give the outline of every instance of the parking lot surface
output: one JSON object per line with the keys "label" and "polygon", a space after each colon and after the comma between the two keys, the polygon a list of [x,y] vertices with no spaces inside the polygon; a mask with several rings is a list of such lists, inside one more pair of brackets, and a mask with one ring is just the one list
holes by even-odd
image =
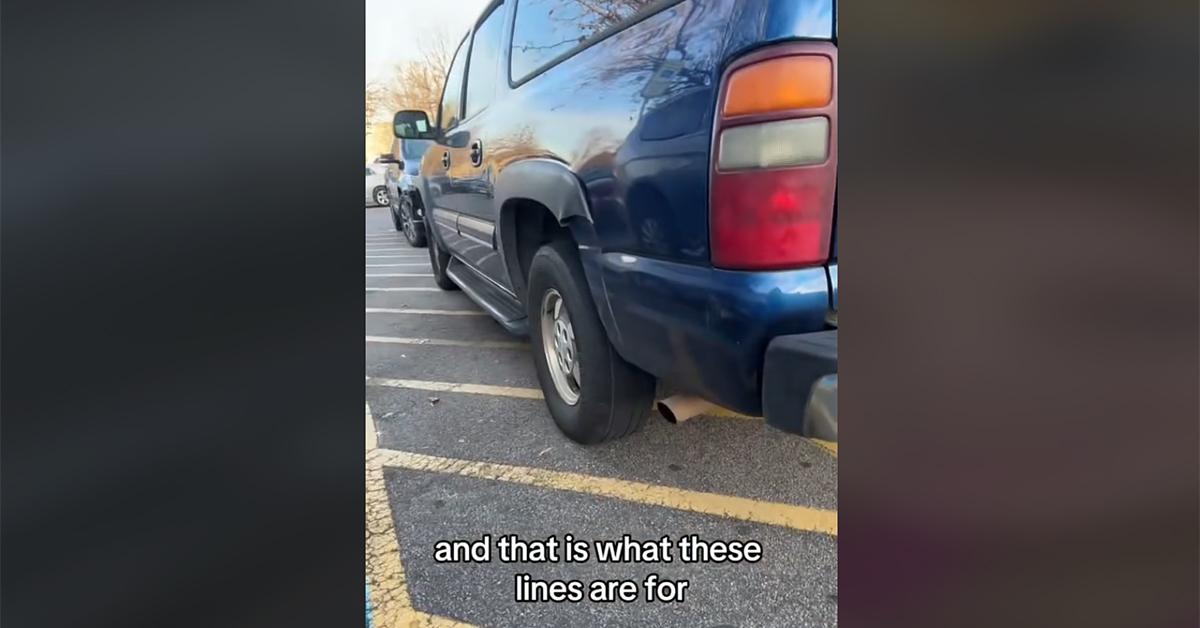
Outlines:
{"label": "parking lot surface", "polygon": [[[527,340],[511,336],[460,292],[441,291],[432,281],[426,249],[411,249],[393,228],[386,207],[366,210],[366,441],[368,623],[374,627],[433,626],[833,626],[837,618],[837,447],[774,430],[758,419],[733,415],[705,416],[674,426],[653,414],[643,429],[620,441],[585,448],[558,433],[542,401]],[[754,563],[681,563],[618,563],[501,563],[438,563],[434,558],[435,542],[515,535],[526,541],[569,534],[580,540],[654,540],[694,535],[706,540],[754,540],[762,543],[762,559]],[[515,602],[514,579],[518,573],[540,580],[626,579],[642,583],[649,574],[688,583],[684,602]]]}

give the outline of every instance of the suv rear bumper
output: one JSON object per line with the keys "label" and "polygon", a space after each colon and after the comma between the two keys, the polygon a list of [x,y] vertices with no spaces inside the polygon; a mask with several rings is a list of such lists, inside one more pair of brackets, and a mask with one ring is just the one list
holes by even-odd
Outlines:
{"label": "suv rear bumper", "polygon": [[837,441],[837,330],[777,337],[770,342],[764,362],[763,391],[763,411],[768,423],[777,428],[825,440]]}
{"label": "suv rear bumper", "polygon": [[[594,249],[583,251],[584,265],[609,336],[622,357],[672,385],[738,412],[759,416],[763,414],[763,373],[768,344],[778,337],[826,330],[825,315],[829,308],[829,278],[824,267],[780,271],[758,272],[729,271],[617,253],[594,254]],[[808,389],[796,393],[802,401]]]}

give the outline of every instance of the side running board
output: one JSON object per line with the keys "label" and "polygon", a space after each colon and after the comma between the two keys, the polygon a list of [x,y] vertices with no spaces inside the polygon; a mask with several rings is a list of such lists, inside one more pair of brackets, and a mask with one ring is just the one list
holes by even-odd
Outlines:
{"label": "side running board", "polygon": [[510,333],[520,336],[528,336],[528,321],[523,307],[516,299],[499,288],[457,259],[451,256],[446,273],[462,290],[465,294],[503,326]]}

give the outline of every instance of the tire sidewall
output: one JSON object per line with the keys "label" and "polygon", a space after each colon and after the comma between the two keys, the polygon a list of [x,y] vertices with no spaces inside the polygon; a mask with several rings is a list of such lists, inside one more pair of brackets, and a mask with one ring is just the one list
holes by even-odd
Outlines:
{"label": "tire sidewall", "polygon": [[443,251],[443,245],[439,241],[434,229],[427,233],[427,249],[435,282],[442,290],[458,290],[457,286],[446,274],[446,269],[449,263],[449,254]]}
{"label": "tire sidewall", "polygon": [[[578,264],[578,258],[561,243],[553,243],[540,249],[531,262],[527,310],[537,375],[552,416],[561,431],[574,441],[588,444],[610,439],[613,386],[609,364],[611,348],[581,270],[571,264]],[[552,288],[557,290],[567,308],[575,333],[577,358],[580,362],[581,396],[575,405],[567,404],[558,394],[549,371],[541,330],[541,306],[546,292]]]}
{"label": "tire sidewall", "polygon": [[432,271],[436,279],[440,279],[444,274],[440,263],[441,251],[442,246],[438,239],[434,234],[430,234],[428,250]]}
{"label": "tire sidewall", "polygon": [[389,204],[389,212],[391,216],[394,228],[394,230],[403,233],[402,223],[401,222],[397,210]]}

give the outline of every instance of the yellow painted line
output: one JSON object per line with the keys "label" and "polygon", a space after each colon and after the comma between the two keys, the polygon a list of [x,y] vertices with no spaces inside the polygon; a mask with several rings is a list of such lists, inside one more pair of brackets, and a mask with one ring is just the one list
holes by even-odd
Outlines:
{"label": "yellow painted line", "polygon": [[508,349],[529,349],[529,344],[524,342],[506,341],[473,341],[446,339],[416,338],[381,336],[366,336],[366,343],[383,343],[413,345],[447,346],[462,347]]}
{"label": "yellow painted line", "polygon": [[[513,387],[421,380],[379,378],[367,377],[367,385],[405,389],[487,395],[531,399],[543,399],[540,389],[533,388]],[[749,420],[761,420],[761,418],[737,413],[721,408],[722,412],[710,412],[705,415]],[[830,452],[835,458],[837,455],[837,443],[816,439],[805,439]]]}
{"label": "yellow painted line", "polygon": [[422,612],[414,609],[410,609],[405,612],[401,621],[398,625],[404,628],[475,628],[473,625],[456,621],[451,619]]}
{"label": "yellow painted line", "polygon": [[569,491],[676,509],[789,528],[794,530],[816,532],[837,536],[837,511],[828,510],[676,488],[596,476],[537,468],[439,457],[401,451],[381,449],[377,452],[384,466],[420,471],[442,473]]}
{"label": "yellow painted line", "polygon": [[[401,626],[400,620],[404,612],[412,607],[401,559],[401,555],[383,478],[383,469],[377,450],[369,445],[366,456],[366,575],[370,590],[373,621],[377,626]],[[368,446],[375,429],[368,405],[367,422]]]}
{"label": "yellow painted line", "polygon": [[365,277],[387,277],[391,278],[412,277],[433,277],[433,274],[429,273],[383,273],[381,274],[366,274]]}
{"label": "yellow painted line", "polygon": [[470,625],[420,611],[413,608],[383,476],[381,458],[373,440],[375,431],[369,404],[366,415],[367,441],[366,466],[366,575],[370,589],[372,622],[378,628],[474,628]]}
{"label": "yellow painted line", "polygon": [[[710,410],[705,412],[705,416],[712,416],[735,419],[760,421],[764,418],[740,413],[719,406],[715,406]],[[806,440],[823,449],[834,457],[838,457],[838,444],[835,442],[812,438],[806,438]]]}
{"label": "yellow painted line", "polygon": [[763,418],[739,413],[729,409],[713,405],[712,409],[705,412],[703,415],[746,420],[758,421]]}
{"label": "yellow painted line", "polygon": [[366,308],[366,314],[407,314],[430,315],[467,316],[486,316],[486,313],[478,310],[451,310],[429,309],[405,308]]}
{"label": "yellow painted line", "polygon": [[395,379],[369,377],[365,380],[367,385],[405,389],[487,395],[529,399],[543,399],[541,389],[445,382],[421,380]]}
{"label": "yellow painted line", "polygon": [[814,439],[810,438],[808,441],[824,449],[836,458],[838,455],[838,443],[819,439]]}

